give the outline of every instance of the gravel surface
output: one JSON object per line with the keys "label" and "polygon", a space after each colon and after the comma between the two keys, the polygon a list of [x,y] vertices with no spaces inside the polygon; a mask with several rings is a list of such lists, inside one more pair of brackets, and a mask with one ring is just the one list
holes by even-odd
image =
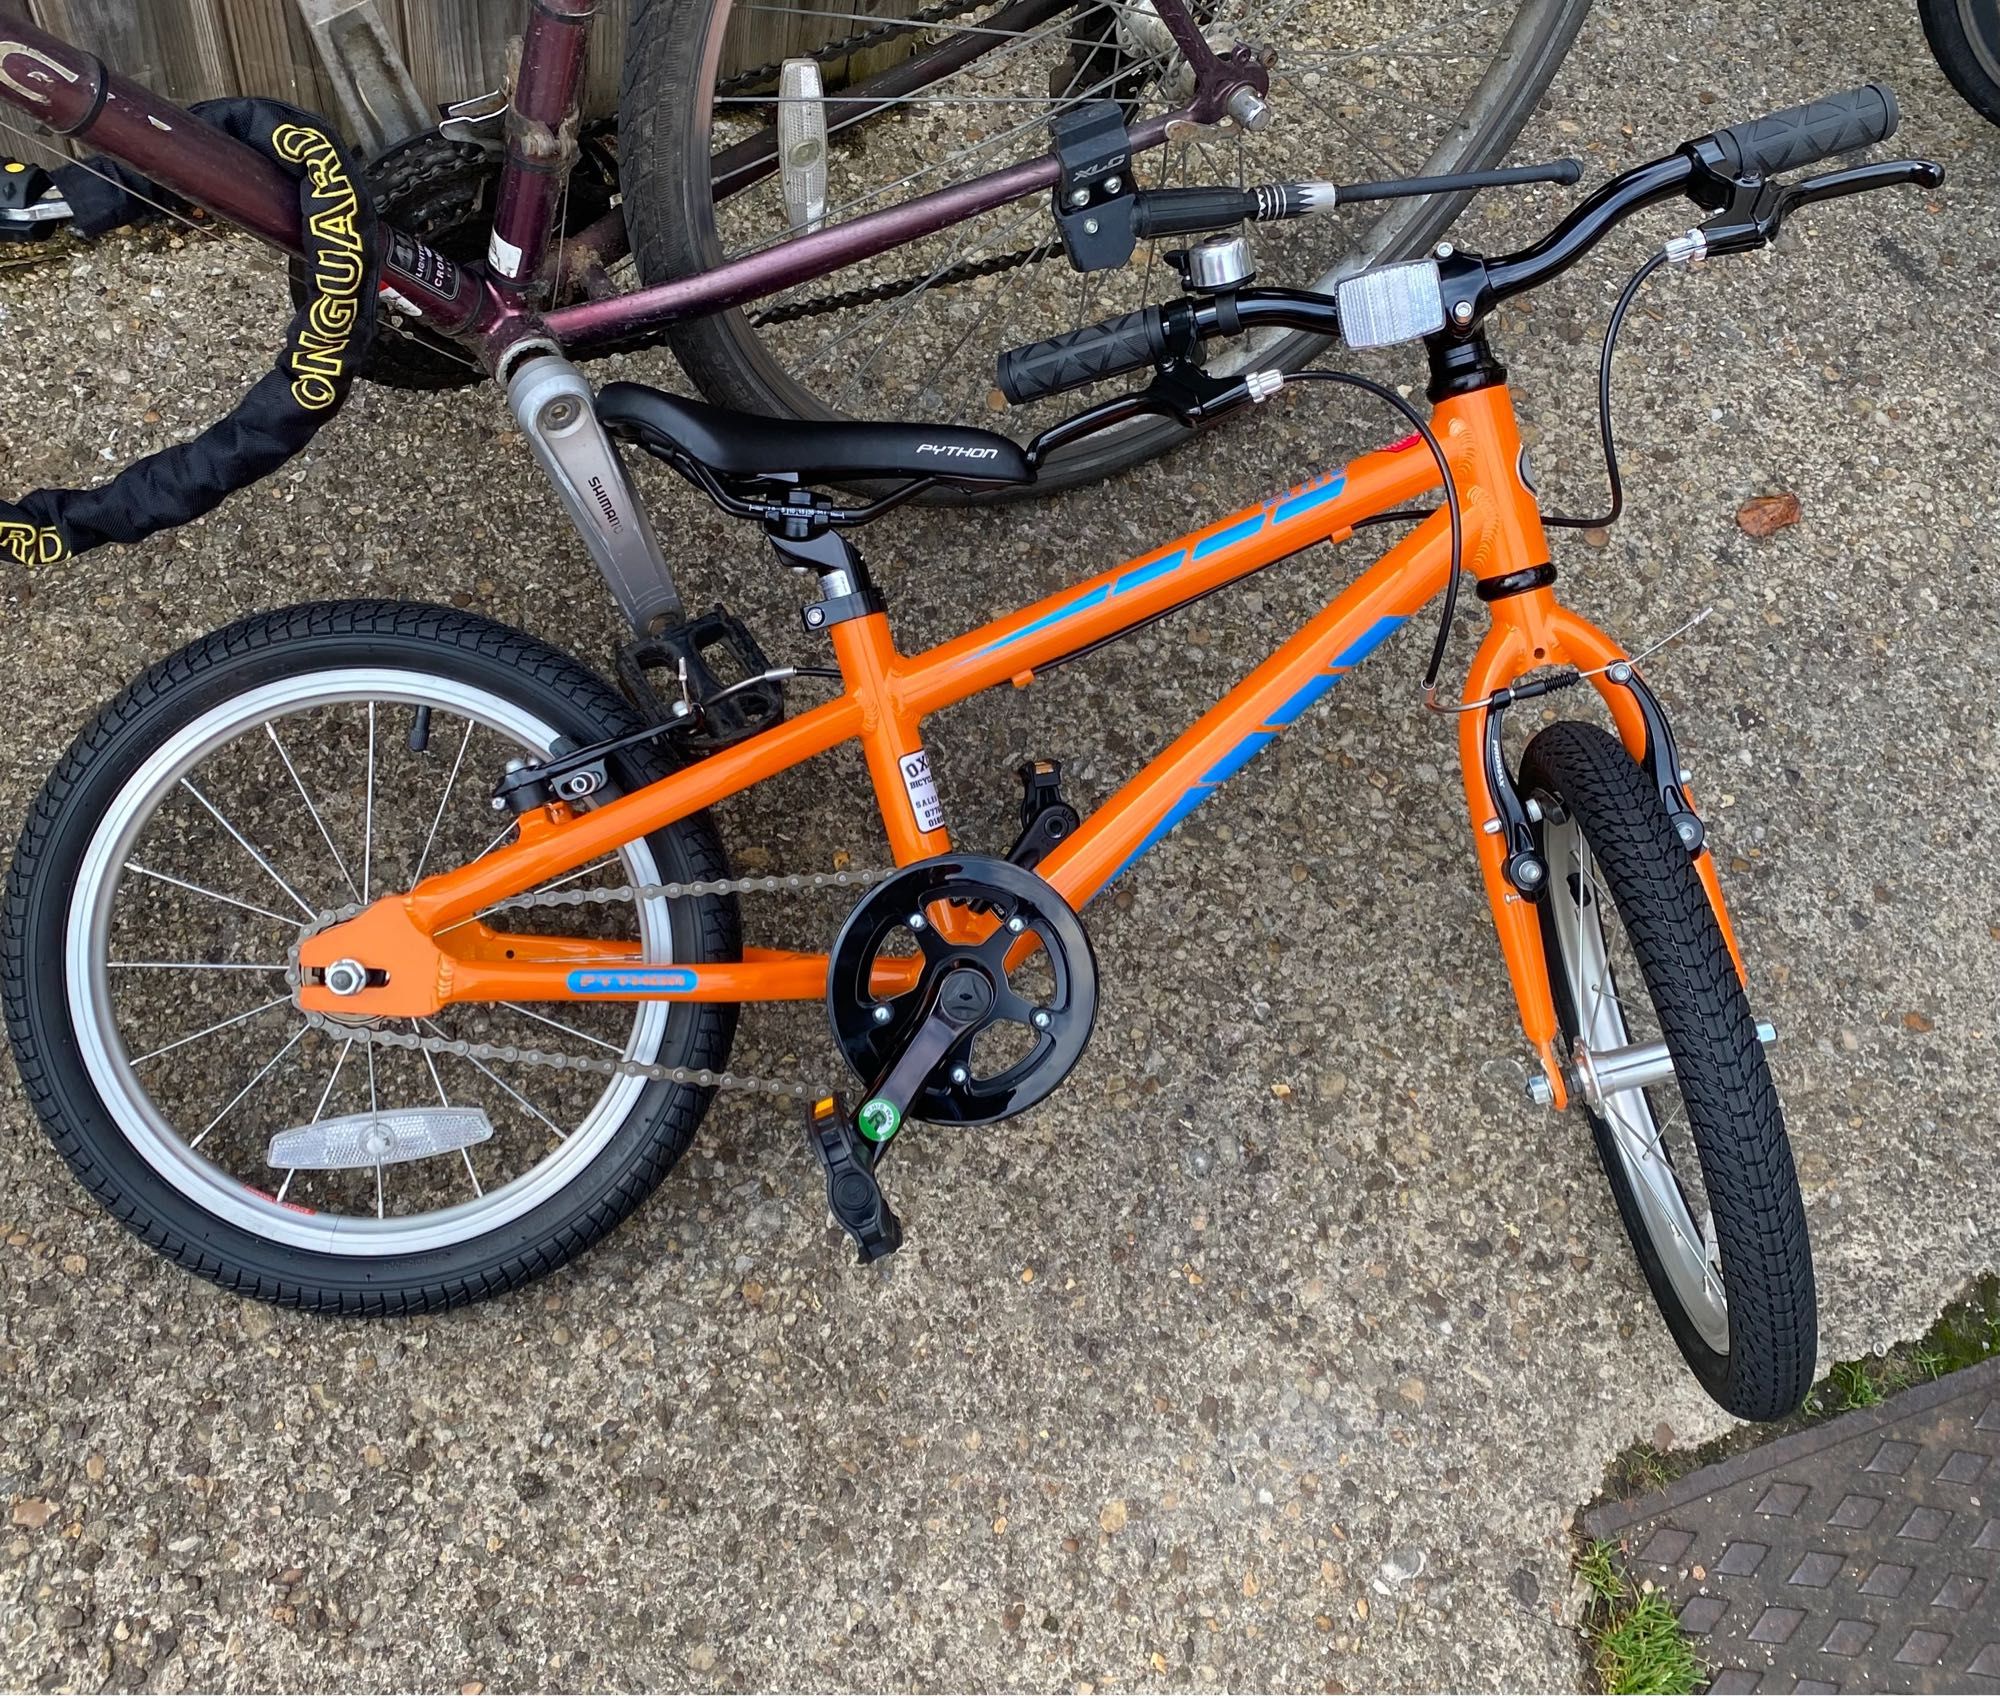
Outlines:
{"label": "gravel surface", "polygon": [[[1578,1678],[1565,1554],[1571,1511],[1629,1440],[1699,1441],[1727,1424],[1685,1375],[1631,1262],[1585,1133],[1521,1100],[1518,1033],[1472,865],[1449,734],[1415,707],[1423,634],[1413,629],[1141,864],[1089,915],[1105,996],[1095,1043],[1063,1093],[995,1135],[918,1132],[890,1168],[911,1246],[863,1272],[830,1228],[796,1122],[763,1102],[723,1100],[653,1202],[574,1268],[511,1298],[428,1322],[323,1323],[226,1297],[151,1256],[87,1202],[46,1145],[10,1073],[0,1089],[0,1681],[46,1687],[1560,1687]],[[1823,1361],[1913,1335],[1995,1251],[2000,907],[1987,866],[1998,777],[1993,246],[1997,139],[1948,94],[1906,10],[1844,0],[1757,7],[1601,5],[1524,147],[1615,170],[1701,128],[1873,76],[1904,93],[1906,143],[1947,161],[1953,184],[1801,216],[1781,252],[1657,280],[1630,326],[1619,382],[1634,511],[1604,548],[1560,542],[1569,598],[1635,644],[1712,605],[1716,616],[1653,667],[1698,775],[1787,1105],[1819,1255]],[[616,620],[491,393],[434,399],[365,391],[309,457],[182,533],[5,586],[15,626],[0,672],[13,723],[0,764],[11,819],[94,704],[149,661],[236,614],[315,596],[394,593],[473,605],[605,665]],[[265,359],[280,296],[240,246],[181,248],[155,236],[0,275],[0,338],[13,356],[0,447],[9,487],[91,479],[213,417]],[[939,638],[1399,430],[1307,392],[1108,488],[993,514],[903,513],[872,532],[872,556],[907,645]],[[1016,761],[1054,755],[1093,802],[1258,657],[1346,568],[1321,553],[1042,684],[945,714],[930,746],[961,839],[997,851],[1010,839]],[[1661,222],[1510,315],[1500,333],[1556,504],[1598,499],[1589,396],[1603,311]],[[881,853],[858,762],[833,760],[720,815],[741,867],[812,870]],[[699,598],[723,595],[799,659],[794,590],[749,536],[655,479],[661,525]],[[773,1071],[817,1055],[813,1022],[749,1019],[737,1062]],[[1540,194],[1484,208],[1463,239],[1501,246],[1555,204]],[[1804,521],[1764,541],[1737,530],[1742,501],[1792,491]],[[807,940],[763,907],[764,941]]]}

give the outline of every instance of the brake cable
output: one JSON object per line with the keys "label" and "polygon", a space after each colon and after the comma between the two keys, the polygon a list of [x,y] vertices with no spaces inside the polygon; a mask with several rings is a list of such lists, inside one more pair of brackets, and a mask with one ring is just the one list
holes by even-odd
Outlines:
{"label": "brake cable", "polygon": [[1582,518],[1544,512],[1543,525],[1578,530],[1607,529],[1620,519],[1624,506],[1624,489],[1615,436],[1611,380],[1614,353],[1623,323],[1641,288],[1657,270],[1670,261],[1665,249],[1648,256],[1627,282],[1610,316],[1602,349],[1599,376],[1599,414],[1600,434],[1611,496],[1609,512],[1601,517]]}
{"label": "brake cable", "polygon": [[[1642,287],[1671,257],[1664,249],[1649,256],[1629,278],[1609,318],[1600,357],[1598,393],[1599,429],[1611,497],[1609,512],[1599,517],[1579,517],[1545,512],[1541,519],[1546,527],[1580,530],[1607,529],[1618,521],[1624,509],[1624,488],[1616,438],[1611,378],[1616,347],[1625,320]],[[1393,391],[1351,373],[1309,370],[1287,376],[1287,384],[1308,379],[1343,382],[1373,393],[1391,404],[1420,431],[1440,467],[1453,522],[1453,564],[1434,645],[1424,680],[1427,701],[1435,705],[1435,691],[1454,618],[1458,578],[1462,562],[1462,526],[1456,490],[1437,440],[1412,406]],[[1359,519],[1355,529],[1396,522],[1419,522],[1435,515],[1436,508],[1399,510]]]}
{"label": "brake cable", "polygon": [[[1463,520],[1460,501],[1447,457],[1431,427],[1411,403],[1389,387],[1355,373],[1315,368],[1289,374],[1284,379],[1285,386],[1304,381],[1325,381],[1353,387],[1376,397],[1402,415],[1426,444],[1440,471],[1451,530],[1451,559],[1437,631],[1422,685],[1427,696],[1434,696],[1455,618],[1458,584],[1463,565]],[[1436,509],[1420,513],[1380,515],[1380,522],[1395,517],[1429,518]]]}

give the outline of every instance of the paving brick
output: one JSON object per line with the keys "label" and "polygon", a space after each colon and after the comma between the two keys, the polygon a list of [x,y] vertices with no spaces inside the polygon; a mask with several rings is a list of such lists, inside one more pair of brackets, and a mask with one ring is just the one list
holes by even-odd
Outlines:
{"label": "paving brick", "polygon": [[1634,1580],[1649,1580],[1667,1596],[1712,1673],[1713,1692],[1987,1692],[2000,1682],[2000,1474],[2000,1361],[1993,1361],[1718,1463],[1634,1503],[1605,1505],[1585,1517],[1588,1534],[1619,1541]]}

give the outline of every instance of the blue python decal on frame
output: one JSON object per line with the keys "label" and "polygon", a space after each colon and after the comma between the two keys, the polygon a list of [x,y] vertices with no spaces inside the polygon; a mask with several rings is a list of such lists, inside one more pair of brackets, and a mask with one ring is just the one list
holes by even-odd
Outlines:
{"label": "blue python decal on frame", "polygon": [[1192,545],[1180,546],[1129,569],[1108,583],[1100,584],[1069,603],[990,643],[981,653],[991,653],[1048,628],[1198,560],[1248,539],[1268,526],[1287,523],[1338,497],[1346,487],[1345,470],[1330,472],[1318,486],[1303,486],[1267,501],[1261,511]]}
{"label": "blue python decal on frame", "polygon": [[675,967],[609,968],[595,967],[568,972],[565,985],[572,993],[588,995],[650,995],[691,993],[697,986],[698,978],[693,970]]}

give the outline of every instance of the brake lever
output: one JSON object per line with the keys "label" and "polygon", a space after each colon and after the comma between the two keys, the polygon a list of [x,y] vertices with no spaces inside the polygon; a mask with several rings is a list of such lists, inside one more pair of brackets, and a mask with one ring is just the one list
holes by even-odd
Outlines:
{"label": "brake lever", "polygon": [[1780,220],[1799,207],[1889,187],[1914,185],[1934,190],[1945,181],[1944,167],[1931,160],[1910,159],[1872,164],[1813,178],[1785,189],[1780,198],[1778,214]]}
{"label": "brake lever", "polygon": [[1944,169],[1934,161],[1913,159],[1864,165],[1787,185],[1759,177],[1726,179],[1730,196],[1721,211],[1698,228],[1668,243],[1668,257],[1685,261],[1750,251],[1771,244],[1787,216],[1802,207],[1884,188],[1915,185],[1933,189],[1944,183]]}

